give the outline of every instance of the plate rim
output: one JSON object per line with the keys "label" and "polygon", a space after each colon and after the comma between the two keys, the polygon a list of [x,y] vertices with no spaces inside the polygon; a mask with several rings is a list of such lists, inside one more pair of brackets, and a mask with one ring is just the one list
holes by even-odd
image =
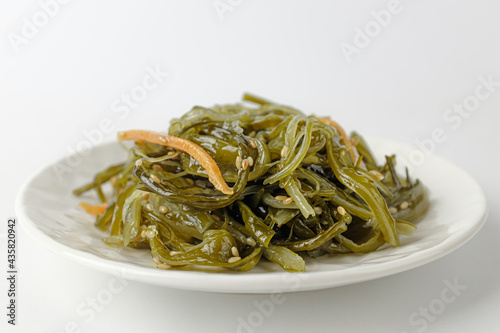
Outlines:
{"label": "plate rim", "polygon": [[[472,181],[481,196],[482,209],[479,215],[466,231],[449,237],[443,242],[404,257],[367,266],[349,267],[343,272],[338,270],[332,271],[313,271],[301,273],[291,273],[284,271],[275,271],[267,273],[252,273],[252,271],[241,273],[212,273],[192,271],[167,271],[138,266],[132,263],[126,263],[108,259],[80,250],[71,248],[53,239],[37,227],[37,223],[31,219],[27,211],[28,206],[24,205],[24,199],[30,185],[43,171],[73,155],[66,155],[39,168],[24,181],[16,196],[15,203],[16,218],[27,234],[46,249],[62,257],[85,266],[112,274],[117,274],[126,279],[172,288],[186,290],[225,293],[276,293],[315,290],[330,288],[368,281],[392,275],[416,268],[439,259],[463,246],[479,232],[485,223],[489,213],[489,204],[484,190],[475,179],[462,168],[453,162],[434,153],[429,158],[438,159],[461,172]],[[394,144],[406,148],[415,149],[410,145],[384,138],[369,136],[365,136],[367,141],[374,140],[385,143]],[[92,147],[92,150],[118,144],[113,141],[108,141]],[[199,284],[200,274],[207,283]],[[338,280],[328,278],[328,277],[342,277]],[[291,285],[282,283],[287,281],[292,281]],[[273,283],[268,283],[271,275]],[[165,273],[169,274],[167,279]],[[273,278],[278,275],[278,279]]]}

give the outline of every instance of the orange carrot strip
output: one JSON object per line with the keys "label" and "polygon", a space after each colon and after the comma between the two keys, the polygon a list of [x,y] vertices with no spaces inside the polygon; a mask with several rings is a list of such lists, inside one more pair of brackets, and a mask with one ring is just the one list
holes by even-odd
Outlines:
{"label": "orange carrot strip", "polygon": [[97,215],[102,214],[104,213],[106,209],[108,204],[107,202],[97,205],[92,205],[86,202],[80,202],[79,205],[82,208],[88,213],[93,215]]}
{"label": "orange carrot strip", "polygon": [[223,178],[219,168],[213,159],[203,148],[191,141],[174,136],[161,134],[156,132],[143,130],[130,130],[118,133],[118,141],[135,140],[141,140],[177,149],[187,153],[200,163],[200,164],[206,171],[210,181],[214,186],[218,190],[225,194],[233,194],[233,190],[227,185]]}
{"label": "orange carrot strip", "polygon": [[353,145],[349,137],[344,130],[338,123],[333,120],[326,118],[316,117],[318,120],[324,123],[337,129],[338,132],[342,138],[342,140],[346,146],[350,154],[353,163],[357,163],[356,162],[358,156],[357,151]]}

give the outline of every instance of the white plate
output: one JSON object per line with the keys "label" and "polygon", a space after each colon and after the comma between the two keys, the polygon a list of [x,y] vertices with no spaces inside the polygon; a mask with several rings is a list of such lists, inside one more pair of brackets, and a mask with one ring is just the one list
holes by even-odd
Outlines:
{"label": "white plate", "polygon": [[[423,164],[414,170],[413,176],[417,176],[429,188],[431,207],[426,217],[417,224],[418,229],[412,238],[402,237],[400,246],[396,248],[387,246],[373,253],[358,255],[354,254],[333,256],[307,260],[307,273],[286,273],[279,266],[263,260],[252,271],[243,273],[235,272],[214,273],[190,271],[169,271],[156,269],[148,250],[118,249],[107,246],[101,240],[104,235],[93,227],[94,218],[83,212],[77,205],[82,199],[71,194],[73,189],[91,180],[97,171],[123,160],[127,154],[115,143],[108,143],[94,148],[79,164],[74,155],[72,160],[61,159],[59,166],[68,165],[68,161],[80,165],[63,174],[55,171],[56,164],[46,166],[29,179],[19,192],[16,203],[16,213],[26,232],[45,247],[70,260],[133,280],[180,289],[235,293],[263,293],[311,290],[340,286],[382,277],[411,269],[435,260],[453,251],[468,241],[481,227],[486,219],[488,208],[487,201],[481,188],[469,175],[453,164],[437,156],[428,156]],[[373,152],[378,156],[395,153],[408,158],[415,148],[397,143],[375,138],[367,138]],[[85,198],[96,201],[92,193]]]}

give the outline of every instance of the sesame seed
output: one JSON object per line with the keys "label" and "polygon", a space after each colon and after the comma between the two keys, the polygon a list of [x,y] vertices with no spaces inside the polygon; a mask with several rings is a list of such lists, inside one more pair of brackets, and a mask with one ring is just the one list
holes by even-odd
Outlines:
{"label": "sesame seed", "polygon": [[155,237],[157,232],[156,230],[156,226],[152,225],[148,226],[145,232],[146,237],[151,239]]}
{"label": "sesame seed", "polygon": [[149,193],[145,193],[143,194],[142,194],[141,198],[145,200],[147,200],[149,197]]}
{"label": "sesame seed", "polygon": [[389,207],[388,209],[390,214],[394,214],[398,212],[398,209],[395,207]]}
{"label": "sesame seed", "polygon": [[149,211],[153,211],[153,207],[149,202],[146,206],[146,207]]}
{"label": "sesame seed", "polygon": [[162,172],[165,170],[159,165],[156,164],[152,166],[152,169],[158,172]]}
{"label": "sesame seed", "polygon": [[235,164],[237,169],[239,169],[237,170],[241,169],[241,165],[242,161],[241,160],[241,156],[238,155],[236,158]]}
{"label": "sesame seed", "polygon": [[164,206],[160,206],[159,209],[160,213],[164,214],[168,212],[168,208]]}
{"label": "sesame seed", "polygon": [[141,167],[143,163],[142,159],[138,159],[137,161],[136,159],[135,166],[139,168]]}
{"label": "sesame seed", "polygon": [[254,140],[249,140],[249,143],[250,147],[255,148],[256,148],[256,144]]}
{"label": "sesame seed", "polygon": [[214,214],[211,214],[211,216],[212,216],[214,220],[218,221],[222,221],[221,220],[218,215]]}
{"label": "sesame seed", "polygon": [[287,199],[283,200],[283,204],[286,205],[288,205],[292,203],[293,202],[293,198],[289,197]]}
{"label": "sesame seed", "polygon": [[232,257],[228,259],[228,263],[233,263],[238,261],[241,260],[241,257],[237,256],[233,256],[235,257]]}
{"label": "sesame seed", "polygon": [[286,157],[288,154],[289,147],[285,145],[282,149],[281,152],[281,156],[282,158],[286,158]]}
{"label": "sesame seed", "polygon": [[402,202],[399,206],[399,209],[403,210],[408,208],[409,207],[409,203],[406,201]]}
{"label": "sesame seed", "polygon": [[173,256],[180,254],[182,254],[185,252],[181,251],[170,251],[170,255]]}
{"label": "sesame seed", "polygon": [[147,238],[146,232],[144,229],[141,233],[141,238],[145,239],[146,238]]}
{"label": "sesame seed", "polygon": [[189,178],[185,178],[187,182],[190,186],[193,186],[195,183],[193,179]]}
{"label": "sesame seed", "polygon": [[164,136],[160,136],[159,135],[158,140],[164,143],[168,142],[167,141],[165,137]]}
{"label": "sesame seed", "polygon": [[249,164],[249,163],[248,159],[244,159],[241,164],[243,170],[246,170],[248,168]]}
{"label": "sesame seed", "polygon": [[117,138],[120,139],[124,136],[125,133],[122,131],[121,131],[117,133]]}
{"label": "sesame seed", "polygon": [[162,264],[157,265],[157,268],[165,270],[167,270],[171,268],[171,265],[162,263]]}
{"label": "sesame seed", "polygon": [[372,174],[380,181],[384,180],[385,176],[378,171],[376,170],[370,170],[372,171],[368,171]]}
{"label": "sesame seed", "polygon": [[267,140],[264,138],[260,138],[260,141],[265,144],[267,143]]}
{"label": "sesame seed", "polygon": [[253,131],[249,133],[249,136],[253,138],[254,137],[256,136],[256,131]]}
{"label": "sesame seed", "polygon": [[344,216],[348,213],[347,212],[344,207],[340,206],[338,206],[337,209],[338,213],[343,216]]}
{"label": "sesame seed", "polygon": [[231,249],[231,252],[234,257],[239,257],[239,252],[237,248],[233,246]]}
{"label": "sesame seed", "polygon": [[253,166],[254,162],[253,158],[249,156],[250,157],[247,157],[248,162],[249,166]]}
{"label": "sesame seed", "polygon": [[246,239],[246,243],[250,246],[256,246],[257,243],[256,242],[253,238],[249,237]]}
{"label": "sesame seed", "polygon": [[278,201],[282,201],[288,198],[287,196],[279,195],[274,197],[276,198],[275,199]]}
{"label": "sesame seed", "polygon": [[160,265],[162,263],[155,257],[154,256],[153,261],[158,265]]}
{"label": "sesame seed", "polygon": [[150,179],[154,181],[154,182],[159,184],[160,182],[160,180],[156,175],[152,174],[150,175]]}
{"label": "sesame seed", "polygon": [[321,207],[317,206],[313,208],[315,209],[314,210],[315,214],[319,215],[323,214],[321,213],[323,212]]}

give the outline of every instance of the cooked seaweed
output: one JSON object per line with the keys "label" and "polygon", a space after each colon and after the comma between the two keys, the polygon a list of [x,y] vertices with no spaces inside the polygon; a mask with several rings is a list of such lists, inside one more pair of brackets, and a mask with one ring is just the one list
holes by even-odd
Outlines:
{"label": "cooked seaweed", "polygon": [[[308,116],[293,108],[273,103],[251,95],[244,95],[245,104],[219,105],[210,108],[196,107],[172,122],[167,134],[138,130],[117,133],[119,141],[133,141],[127,161],[112,166],[96,175],[94,181],[75,190],[75,196],[94,189],[102,204],[93,206],[82,202],[82,207],[96,216],[96,227],[111,234],[103,240],[109,245],[148,248],[159,269],[195,269],[203,266],[244,271],[252,269],[263,257],[289,271],[303,271],[307,268],[302,256],[334,256],[351,252],[364,253],[374,251],[383,245],[398,246],[400,235],[410,236],[416,228],[412,223],[424,216],[429,205],[426,189],[418,180],[411,181],[408,172],[403,178],[396,173],[395,156],[387,156],[384,164],[378,165],[367,144],[359,134],[354,133],[349,137],[338,123],[328,118]],[[113,193],[107,198],[102,186],[109,183]]]}

